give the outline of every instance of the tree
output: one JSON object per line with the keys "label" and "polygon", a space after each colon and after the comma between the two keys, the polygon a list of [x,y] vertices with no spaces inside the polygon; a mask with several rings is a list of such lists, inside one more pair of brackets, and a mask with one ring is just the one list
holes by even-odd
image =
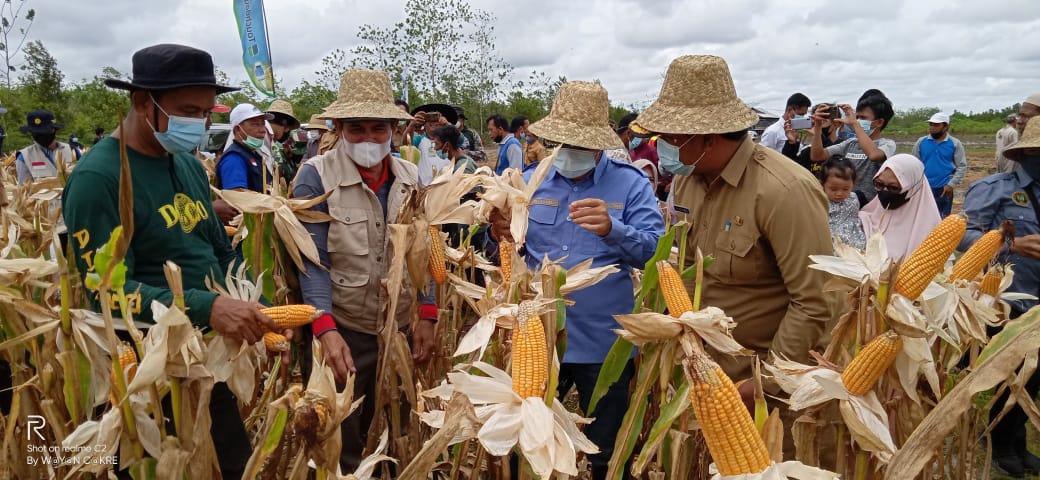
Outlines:
{"label": "tree", "polygon": [[67,112],[62,85],[65,76],[59,69],[57,61],[40,41],[32,41],[24,47],[24,52],[26,61],[22,68],[24,74],[19,78],[30,99],[40,108],[48,109],[57,114]]}
{"label": "tree", "polygon": [[[30,7],[23,17],[22,12],[28,0],[19,0],[16,8],[12,0],[4,0],[0,7],[0,49],[3,53],[6,68],[5,75],[7,88],[11,89],[11,72],[16,71],[16,67],[13,63],[19,55],[23,53],[23,46],[35,18],[36,11]],[[17,41],[17,47],[13,49],[10,48],[12,38]],[[11,35],[17,27],[17,34]],[[19,24],[25,22],[24,26]]]}
{"label": "tree", "polygon": [[298,120],[302,123],[307,123],[311,115],[316,114],[321,112],[336,99],[336,91],[331,90],[320,84],[315,84],[308,81],[304,80],[302,84],[293,90],[289,95],[289,100],[293,107]]}
{"label": "tree", "polygon": [[109,88],[104,85],[104,79],[111,78],[125,78],[124,74],[112,67],[105,67],[100,75],[76,85],[64,94],[67,101],[67,116],[64,120],[65,124],[65,133],[78,135],[83,143],[92,137],[92,132],[99,126],[109,133],[117,127],[121,116],[127,115],[130,106],[129,95],[125,92]]}

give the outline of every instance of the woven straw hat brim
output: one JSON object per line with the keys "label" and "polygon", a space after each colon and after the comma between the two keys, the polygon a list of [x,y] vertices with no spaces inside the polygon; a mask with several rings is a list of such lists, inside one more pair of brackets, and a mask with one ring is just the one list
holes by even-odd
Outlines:
{"label": "woven straw hat brim", "polygon": [[1040,148],[1040,116],[1031,119],[1027,124],[1018,142],[1004,150],[1003,154],[1007,157],[1013,160],[1018,160],[1025,149]]}
{"label": "woven straw hat brim", "polygon": [[394,103],[381,103],[365,102],[348,104],[336,101],[329,105],[322,113],[317,116],[321,119],[357,119],[400,120],[413,120],[412,116],[399,109]]}
{"label": "woven straw hat brim", "polygon": [[736,100],[718,104],[697,106],[652,104],[632,122],[644,130],[656,133],[679,134],[720,134],[746,130],[759,122],[759,117],[754,111],[740,100]]}
{"label": "woven straw hat brim", "polygon": [[330,130],[325,123],[324,119],[320,118],[318,114],[313,114],[307,124],[307,129],[313,129]]}
{"label": "woven straw hat brim", "polygon": [[606,125],[599,127],[592,127],[549,116],[529,125],[529,130],[538,137],[552,142],[561,143],[578,147],[599,150],[608,150],[625,148],[623,143],[616,133]]}

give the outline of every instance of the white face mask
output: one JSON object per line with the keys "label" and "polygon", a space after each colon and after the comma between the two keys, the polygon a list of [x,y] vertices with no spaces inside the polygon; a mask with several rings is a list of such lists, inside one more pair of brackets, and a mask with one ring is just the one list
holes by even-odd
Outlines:
{"label": "white face mask", "polygon": [[568,148],[561,148],[554,162],[554,166],[559,173],[565,177],[571,179],[579,177],[589,172],[596,166],[596,151],[584,150],[579,150]]}
{"label": "white face mask", "polygon": [[308,140],[315,140],[319,138],[320,138],[320,132],[316,130],[308,130],[307,132],[307,136]]}
{"label": "white face mask", "polygon": [[391,150],[389,142],[383,143],[365,142],[357,143],[351,143],[342,138],[343,147],[348,156],[360,167],[365,168],[371,168],[378,164],[389,154]]}

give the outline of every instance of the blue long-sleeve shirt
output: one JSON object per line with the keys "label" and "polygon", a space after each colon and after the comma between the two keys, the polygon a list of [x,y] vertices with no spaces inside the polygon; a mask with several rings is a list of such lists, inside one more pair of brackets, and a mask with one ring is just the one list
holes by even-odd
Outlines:
{"label": "blue long-sleeve shirt", "polygon": [[[974,182],[970,187],[965,197],[963,211],[968,217],[967,231],[960,244],[959,249],[964,251],[987,231],[998,228],[1001,223],[1007,220],[1014,221],[1016,237],[1040,233],[1040,225],[1026,189],[1031,189],[1034,194],[1040,198],[1040,189],[1025,171],[1019,168],[1012,172],[996,174]],[[1013,264],[1014,275],[1013,282],[1007,291],[1040,296],[1040,260],[1034,259],[1011,253],[1005,249],[1001,254],[999,261]],[[1017,300],[1009,302],[1018,312],[1024,312],[1038,303],[1034,300]]]}
{"label": "blue long-sleeve shirt", "polygon": [[[530,268],[537,268],[544,257],[554,260],[562,259],[563,267],[569,268],[591,257],[594,267],[615,264],[621,269],[597,284],[569,295],[576,305],[567,308],[567,349],[562,360],[566,363],[601,363],[617,337],[613,330],[620,327],[611,315],[632,313],[634,303],[633,284],[630,274],[631,268],[642,268],[653,255],[658,241],[664,232],[664,224],[655,195],[645,174],[632,166],[609,160],[603,153],[592,174],[575,183],[552,170],[532,197],[526,240],[526,260]],[[589,198],[603,199],[613,220],[611,231],[603,238],[569,220],[569,206],[572,202]],[[529,180],[533,171],[527,171],[524,178]]]}

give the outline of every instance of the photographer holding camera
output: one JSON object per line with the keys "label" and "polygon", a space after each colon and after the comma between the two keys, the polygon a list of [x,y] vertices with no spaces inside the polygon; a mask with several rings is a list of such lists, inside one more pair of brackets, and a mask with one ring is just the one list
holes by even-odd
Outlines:
{"label": "photographer holding camera", "polygon": [[[807,132],[811,135],[814,122],[811,117],[797,117],[784,122],[784,130],[787,140],[784,144],[781,153],[798,163],[818,177],[822,178],[823,162],[812,162],[810,144],[803,143],[799,138],[800,133]],[[834,119],[840,119],[840,111],[834,108],[821,125],[823,146],[828,147],[838,142],[838,133],[840,127],[834,125]],[[818,104],[813,109],[814,115],[829,104]]]}
{"label": "photographer holding camera", "polygon": [[785,141],[785,127],[791,120],[796,118],[808,120],[805,116],[811,105],[811,100],[805,95],[801,93],[795,93],[789,97],[786,104],[785,111],[781,118],[764,130],[759,144],[770,148],[778,152],[782,151]]}
{"label": "photographer holding camera", "polygon": [[852,127],[856,137],[828,147],[823,145],[821,132],[824,120],[828,120],[832,106],[828,105],[826,109],[818,109],[814,115],[813,136],[811,147],[811,161],[822,162],[837,154],[848,160],[856,167],[857,181],[854,190],[860,201],[861,207],[874,198],[877,194],[873,184],[873,179],[881,164],[896,152],[896,144],[893,140],[881,137],[881,132],[888,124],[894,115],[891,101],[883,95],[871,95],[859,101],[855,111],[847,103],[836,106],[844,113],[844,117],[834,122]]}

